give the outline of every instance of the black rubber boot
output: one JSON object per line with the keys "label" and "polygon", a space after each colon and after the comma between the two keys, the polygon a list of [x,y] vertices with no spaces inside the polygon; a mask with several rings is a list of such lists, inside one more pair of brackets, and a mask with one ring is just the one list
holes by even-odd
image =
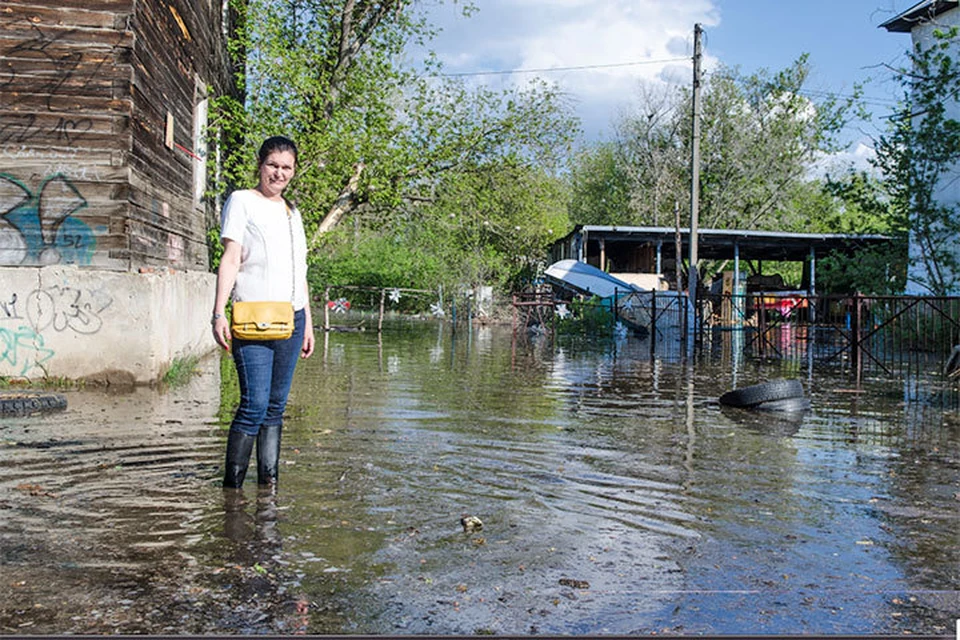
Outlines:
{"label": "black rubber boot", "polygon": [[230,488],[238,488],[242,487],[249,463],[254,443],[258,436],[248,435],[238,431],[231,430],[228,436],[226,453],[225,472],[223,486]]}
{"label": "black rubber boot", "polygon": [[276,485],[278,479],[281,433],[281,425],[261,426],[257,438],[257,459],[258,485]]}

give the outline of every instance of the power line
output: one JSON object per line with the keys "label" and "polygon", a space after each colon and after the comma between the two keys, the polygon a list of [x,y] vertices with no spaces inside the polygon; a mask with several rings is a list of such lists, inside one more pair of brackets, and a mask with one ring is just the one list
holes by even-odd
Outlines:
{"label": "power line", "polygon": [[[464,72],[446,73],[436,74],[442,77],[470,77],[532,73],[543,73],[614,68],[678,62],[691,62],[692,58],[686,57],[629,62],[540,68],[526,68],[506,70],[495,70]],[[814,97],[844,99],[856,98],[855,96],[841,93],[801,89],[798,93]],[[860,102],[876,106],[891,107],[897,104],[897,100],[866,96],[859,96]]]}
{"label": "power line", "polygon": [[[864,95],[857,95],[846,93],[801,88],[795,93],[812,98],[824,98],[842,100],[856,100],[863,104],[891,108],[896,107],[899,103],[899,99]],[[747,86],[749,81],[745,78],[735,78],[735,82],[741,86]],[[714,72],[709,75],[716,75]]]}
{"label": "power line", "polygon": [[799,94],[814,97],[844,99],[853,99],[858,100],[866,104],[871,104],[877,106],[893,107],[899,105],[899,100],[892,98],[885,98],[861,95],[862,96],[824,91],[800,89]]}
{"label": "power line", "polygon": [[562,71],[587,70],[622,67],[656,64],[662,64],[674,62],[689,62],[691,59],[687,57],[677,58],[617,63],[573,66],[543,68],[500,70],[448,73],[443,73],[438,75],[445,77],[461,77],[495,75],[504,75],[524,73],[544,73]]}

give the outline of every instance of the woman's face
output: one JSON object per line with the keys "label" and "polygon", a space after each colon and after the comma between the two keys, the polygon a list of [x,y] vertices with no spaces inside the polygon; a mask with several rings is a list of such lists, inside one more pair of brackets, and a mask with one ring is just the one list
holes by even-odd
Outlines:
{"label": "woman's face", "polygon": [[281,194],[295,174],[295,158],[292,151],[272,151],[261,164],[259,170],[259,188],[266,197],[273,197]]}

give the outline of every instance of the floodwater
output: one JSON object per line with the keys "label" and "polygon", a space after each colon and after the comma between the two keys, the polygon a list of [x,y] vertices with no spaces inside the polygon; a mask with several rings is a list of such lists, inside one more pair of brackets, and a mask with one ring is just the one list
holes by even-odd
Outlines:
{"label": "floodwater", "polygon": [[[534,339],[512,343],[509,327],[451,334],[449,326],[429,324],[376,333],[337,333],[321,336],[317,354],[298,369],[284,430],[280,490],[275,496],[258,492],[254,467],[241,494],[219,488],[225,436],[236,395],[230,362],[210,357],[190,385],[175,390],[139,389],[118,395],[92,390],[66,392],[70,406],[63,413],[0,420],[0,634],[178,633],[313,634],[952,634],[960,611],[960,416],[955,388],[875,379],[856,386],[846,374],[793,363],[744,361],[720,350],[691,367],[667,356],[651,357],[648,343],[631,339],[592,344]],[[714,399],[729,389],[783,376],[803,379],[813,408],[803,416],[779,417],[720,408]],[[463,515],[482,519],[482,529],[464,532]]]}

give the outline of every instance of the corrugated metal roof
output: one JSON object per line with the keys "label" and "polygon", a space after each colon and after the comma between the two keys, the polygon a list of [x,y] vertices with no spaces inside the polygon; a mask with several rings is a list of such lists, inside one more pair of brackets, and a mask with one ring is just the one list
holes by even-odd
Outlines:
{"label": "corrugated metal roof", "polygon": [[960,5],[960,0],[923,0],[917,4],[879,26],[893,32],[910,33],[915,26],[929,21],[939,15]]}
{"label": "corrugated metal roof", "polygon": [[[896,241],[891,237],[875,234],[819,234],[737,230],[699,229],[698,234],[698,256],[703,259],[726,259],[734,257],[735,246],[743,259],[803,261],[809,258],[811,250],[822,256],[832,251],[851,253],[869,246],[889,245]],[[561,245],[579,233],[593,240],[603,238],[606,243],[661,244],[665,253],[670,255],[674,253],[676,229],[672,227],[634,227],[582,225],[554,244]],[[684,253],[689,249],[689,228],[680,228],[681,242]]]}

